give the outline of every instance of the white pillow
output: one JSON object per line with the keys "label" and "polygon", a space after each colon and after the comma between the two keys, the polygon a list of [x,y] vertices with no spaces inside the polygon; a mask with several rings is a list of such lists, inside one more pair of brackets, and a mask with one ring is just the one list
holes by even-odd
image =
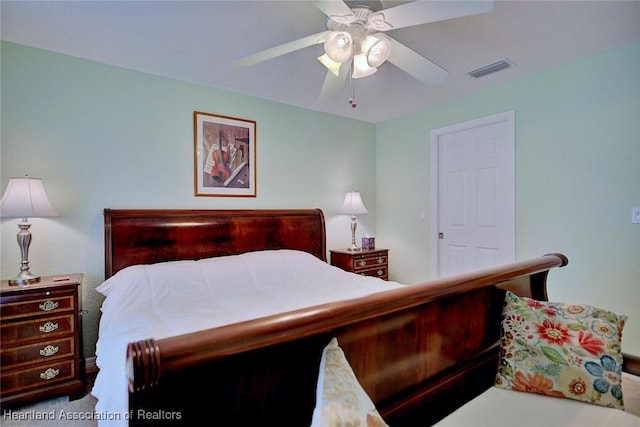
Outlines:
{"label": "white pillow", "polygon": [[316,395],[316,406],[313,415],[311,427],[371,426],[376,427],[389,427],[378,412],[374,404],[361,386],[338,343],[334,337],[325,348],[321,358]]}

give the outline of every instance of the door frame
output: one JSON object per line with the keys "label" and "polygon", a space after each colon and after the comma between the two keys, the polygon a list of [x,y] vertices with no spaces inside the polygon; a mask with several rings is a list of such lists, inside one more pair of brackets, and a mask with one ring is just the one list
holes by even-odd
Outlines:
{"label": "door frame", "polygon": [[[514,181],[515,179],[515,111],[513,110],[481,118],[475,119],[435,129],[430,132],[431,144],[431,161],[430,210],[431,214],[430,237],[430,275],[432,279],[440,278],[439,263],[439,240],[438,236],[439,230],[439,156],[438,143],[440,136],[447,134],[506,121],[508,124],[508,142],[514,147],[514,157],[513,161],[514,171]],[[513,248],[515,258],[515,211],[513,217]],[[515,181],[514,183],[513,205],[515,210]]]}

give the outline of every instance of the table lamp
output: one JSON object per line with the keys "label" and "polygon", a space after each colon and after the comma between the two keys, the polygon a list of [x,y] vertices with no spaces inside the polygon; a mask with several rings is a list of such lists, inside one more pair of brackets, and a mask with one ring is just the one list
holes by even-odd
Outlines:
{"label": "table lamp", "polygon": [[362,201],[360,193],[361,192],[354,191],[346,193],[342,208],[341,207],[340,213],[350,215],[351,217],[351,222],[352,242],[351,247],[347,250],[354,251],[360,251],[361,249],[356,242],[356,227],[357,229],[356,215],[368,214],[368,212]]}
{"label": "table lamp", "polygon": [[26,176],[21,178],[11,178],[0,202],[0,217],[7,218],[23,218],[18,224],[19,230],[17,238],[21,253],[21,264],[20,273],[14,278],[9,280],[9,284],[22,286],[40,282],[40,276],[32,274],[29,270],[28,252],[31,241],[30,223],[27,218],[34,217],[52,217],[58,215],[50,203],[45,192],[42,179]]}

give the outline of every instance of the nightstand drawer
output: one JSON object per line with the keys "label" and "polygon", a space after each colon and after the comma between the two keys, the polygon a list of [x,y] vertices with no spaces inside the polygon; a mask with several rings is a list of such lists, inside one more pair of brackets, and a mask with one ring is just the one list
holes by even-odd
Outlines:
{"label": "nightstand drawer", "polygon": [[19,343],[26,343],[30,341],[41,340],[48,340],[52,338],[75,333],[74,312],[69,314],[42,318],[19,322],[3,323],[1,327],[1,339],[3,347],[7,345]]}
{"label": "nightstand drawer", "polygon": [[1,362],[0,369],[4,372],[8,370],[37,363],[65,358],[73,357],[75,353],[74,336],[67,337],[55,340],[51,340],[18,347],[9,348],[1,350]]}
{"label": "nightstand drawer", "polygon": [[381,267],[365,270],[358,270],[357,273],[361,275],[368,276],[373,276],[381,278],[387,279],[388,275],[387,265],[383,267]]}
{"label": "nightstand drawer", "polygon": [[353,261],[353,266],[354,270],[370,269],[370,268],[378,266],[386,266],[388,263],[387,258],[387,254],[383,255],[379,255],[374,257],[370,257],[354,258]]}
{"label": "nightstand drawer", "polygon": [[73,293],[67,292],[43,291],[36,294],[15,298],[12,302],[3,302],[0,316],[1,320],[5,321],[16,318],[25,318],[25,317],[58,313],[75,310],[74,296]]}
{"label": "nightstand drawer", "polygon": [[22,392],[32,389],[44,387],[67,381],[74,380],[77,376],[75,369],[75,360],[72,359],[68,360],[63,360],[56,362],[48,363],[31,368],[8,373],[2,372],[0,389],[3,396],[19,391]]}

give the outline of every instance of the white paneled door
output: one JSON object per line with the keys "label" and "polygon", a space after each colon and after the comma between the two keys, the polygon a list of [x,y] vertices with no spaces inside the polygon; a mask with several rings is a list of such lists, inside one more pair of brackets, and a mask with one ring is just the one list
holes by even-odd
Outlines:
{"label": "white paneled door", "polygon": [[435,130],[431,133],[432,145],[432,178],[436,181],[432,185],[433,224],[432,229],[433,236],[432,267],[435,271],[434,277],[444,277],[508,263],[515,261],[515,157],[514,112],[509,112]]}

